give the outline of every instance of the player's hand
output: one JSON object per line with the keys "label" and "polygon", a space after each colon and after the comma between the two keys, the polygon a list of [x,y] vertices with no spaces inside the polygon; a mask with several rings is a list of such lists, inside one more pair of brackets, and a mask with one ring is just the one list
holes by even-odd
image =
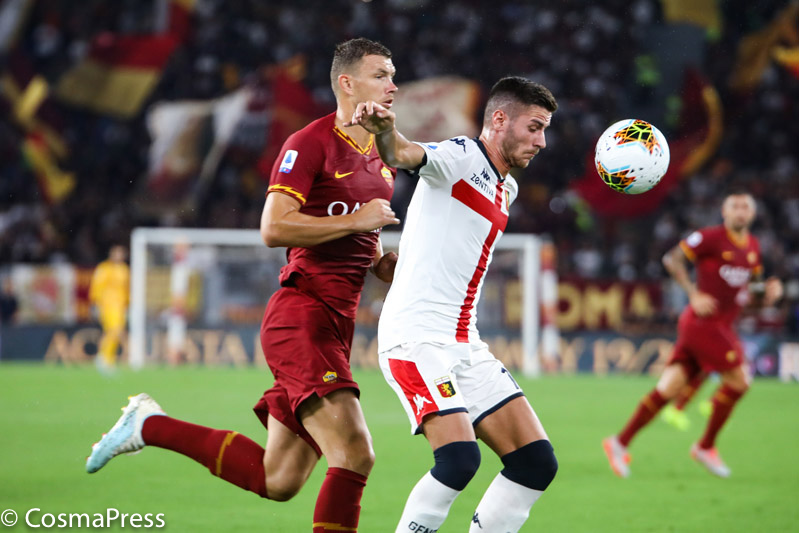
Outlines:
{"label": "player's hand", "polygon": [[764,306],[771,306],[783,297],[783,285],[780,279],[772,276],[765,281],[765,294],[763,302]]}
{"label": "player's hand", "polygon": [[359,125],[374,135],[390,131],[394,128],[396,114],[379,104],[373,101],[367,101],[358,104],[353,114],[351,121],[344,124],[345,127]]}
{"label": "player's hand", "polygon": [[714,313],[717,308],[717,300],[709,294],[697,291],[690,295],[689,301],[690,305],[697,316],[702,317],[708,316]]}
{"label": "player's hand", "polygon": [[372,271],[377,278],[387,283],[391,283],[393,280],[396,264],[399,256],[394,252],[390,251],[382,256],[378,262],[372,267]]}
{"label": "player's hand", "polygon": [[380,198],[376,198],[363,205],[359,210],[352,214],[355,220],[354,232],[358,233],[363,232],[369,232],[387,225],[399,224],[400,220],[396,216],[390,205],[390,201]]}

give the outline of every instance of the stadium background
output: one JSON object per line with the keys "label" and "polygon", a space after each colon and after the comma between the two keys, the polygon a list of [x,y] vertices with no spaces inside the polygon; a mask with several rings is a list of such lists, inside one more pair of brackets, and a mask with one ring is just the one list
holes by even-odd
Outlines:
{"label": "stadium background", "polygon": [[[266,184],[262,176],[286,135],[334,107],[327,72],[334,43],[358,35],[380,40],[392,49],[401,91],[417,81],[426,108],[446,110],[412,125],[421,130],[458,116],[475,127],[486,90],[503,74],[524,74],[550,87],[561,105],[548,133],[548,148],[520,177],[521,192],[507,231],[545,235],[556,244],[561,293],[558,320],[563,336],[559,374],[527,382],[527,389],[546,392],[545,421],[559,442],[597,440],[622,421],[651,376],[617,377],[654,369],[636,361],[659,351],[646,341],[673,341],[675,317],[685,300],[666,279],[659,257],[691,229],[716,222],[723,192],[739,185],[754,193],[759,210],[754,230],[761,242],[767,271],[783,278],[787,296],[777,307],[746,315],[741,326],[757,374],[777,376],[780,350],[797,352],[799,319],[799,6],[789,1],[655,0],[547,3],[410,0],[360,2],[175,0],[133,1],[2,0],[0,4],[0,270],[3,302],[16,299],[20,310],[0,323],[1,429],[24,428],[1,448],[5,458],[47,432],[44,425],[85,419],[61,404],[66,396],[93,421],[68,432],[70,451],[106,427],[107,402],[146,386],[170,395],[168,381],[188,397],[217,383],[214,372],[168,368],[101,382],[89,363],[99,334],[86,300],[91,272],[113,243],[128,243],[135,226],[257,228]],[[671,171],[656,189],[640,197],[625,198],[603,187],[590,165],[594,141],[607,125],[626,116],[650,120],[665,132],[672,148]],[[764,424],[764,440],[796,442],[797,392],[764,378],[759,401],[756,388],[723,438],[740,445],[737,462],[750,462],[761,439],[753,439],[744,428]],[[711,496],[722,489],[691,469],[671,471],[675,436],[656,428],[648,443],[664,453],[653,458],[659,485],[647,488],[662,497],[677,490],[679,476],[698,477],[707,508],[686,524],[667,514],[647,517],[647,502],[633,531],[701,531],[702,523],[742,504],[721,505]],[[795,466],[779,473],[779,458],[794,458],[778,446],[764,475],[752,466],[741,478],[757,485],[772,531],[785,530],[799,517],[784,495],[798,488]],[[65,511],[72,500],[89,509],[93,490],[121,490],[126,485],[77,478],[81,462],[65,457],[36,470],[35,480],[79,487],[73,499],[51,496]],[[35,505],[36,483],[23,481],[35,455],[49,451],[31,447],[23,463],[2,465],[0,499]],[[250,416],[234,397],[225,394],[207,410],[209,424],[233,426]],[[579,483],[606,481],[602,459],[565,446],[585,469]],[[262,369],[218,370],[220,390],[237,382],[263,383]],[[400,176],[393,204],[401,216],[413,188],[408,176]],[[379,447],[381,427],[399,410],[387,398],[386,411],[369,418]],[[569,499],[556,499],[541,520],[558,531],[558,509],[569,509]],[[601,412],[569,408],[592,403],[594,392],[609,398]],[[747,522],[728,522],[727,530],[747,530],[762,524],[754,511]],[[42,361],[48,353],[59,366],[17,366],[13,360]],[[177,391],[171,398],[189,419],[196,413]],[[385,397],[379,376],[364,370],[363,380]],[[594,530],[586,517],[572,516],[574,532]],[[614,497],[634,500],[645,487],[635,484]],[[36,394],[60,406],[51,413],[37,407]],[[155,124],[186,127],[159,137]],[[366,531],[379,530],[374,512],[364,517]],[[414,442],[418,467],[427,461],[421,442]],[[258,521],[258,504],[245,499],[251,519]],[[416,473],[398,490],[386,485],[401,500]],[[203,530],[186,515],[181,529]],[[583,434],[562,422],[564,418],[585,426]],[[775,405],[789,420],[771,420]],[[423,83],[447,82],[448,93]],[[606,381],[592,379],[591,373],[611,374]],[[388,513],[399,505],[385,496]],[[232,493],[228,505],[243,506]]]}

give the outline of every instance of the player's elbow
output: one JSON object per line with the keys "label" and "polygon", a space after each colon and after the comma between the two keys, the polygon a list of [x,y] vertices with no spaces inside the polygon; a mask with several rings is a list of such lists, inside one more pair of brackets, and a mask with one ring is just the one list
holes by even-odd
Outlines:
{"label": "player's elbow", "polygon": [[266,246],[271,248],[285,246],[280,229],[276,223],[268,221],[262,221],[260,229],[260,233],[263,241]]}

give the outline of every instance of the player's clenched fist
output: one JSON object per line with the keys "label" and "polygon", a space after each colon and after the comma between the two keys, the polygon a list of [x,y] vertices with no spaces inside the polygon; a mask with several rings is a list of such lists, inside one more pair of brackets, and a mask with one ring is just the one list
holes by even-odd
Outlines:
{"label": "player's clenched fist", "polygon": [[349,123],[343,124],[348,127],[355,125],[359,125],[371,133],[378,134],[392,130],[394,126],[396,115],[391,111],[380,104],[373,101],[367,101],[358,104]]}
{"label": "player's clenched fist", "polygon": [[400,220],[396,216],[390,205],[389,201],[380,198],[369,201],[353,214],[355,220],[355,232],[368,232],[382,227],[388,225],[399,224]]}

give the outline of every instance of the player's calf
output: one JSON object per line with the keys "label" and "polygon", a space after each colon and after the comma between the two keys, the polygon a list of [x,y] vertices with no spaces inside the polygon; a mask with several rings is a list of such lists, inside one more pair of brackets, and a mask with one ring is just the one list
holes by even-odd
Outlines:
{"label": "player's calf", "polygon": [[538,440],[505,455],[501,459],[505,467],[496,477],[485,493],[475,512],[470,529],[471,533],[490,531],[515,532],[519,530],[527,519],[532,506],[551,483],[558,471],[558,463],[550,442],[546,440]]}
{"label": "player's calf", "polygon": [[481,459],[479,447],[476,441],[457,441],[440,446],[434,451],[435,465],[416,485],[409,496],[396,531],[400,532],[415,531],[437,531],[446,518],[452,503],[473,477],[479,467]]}

